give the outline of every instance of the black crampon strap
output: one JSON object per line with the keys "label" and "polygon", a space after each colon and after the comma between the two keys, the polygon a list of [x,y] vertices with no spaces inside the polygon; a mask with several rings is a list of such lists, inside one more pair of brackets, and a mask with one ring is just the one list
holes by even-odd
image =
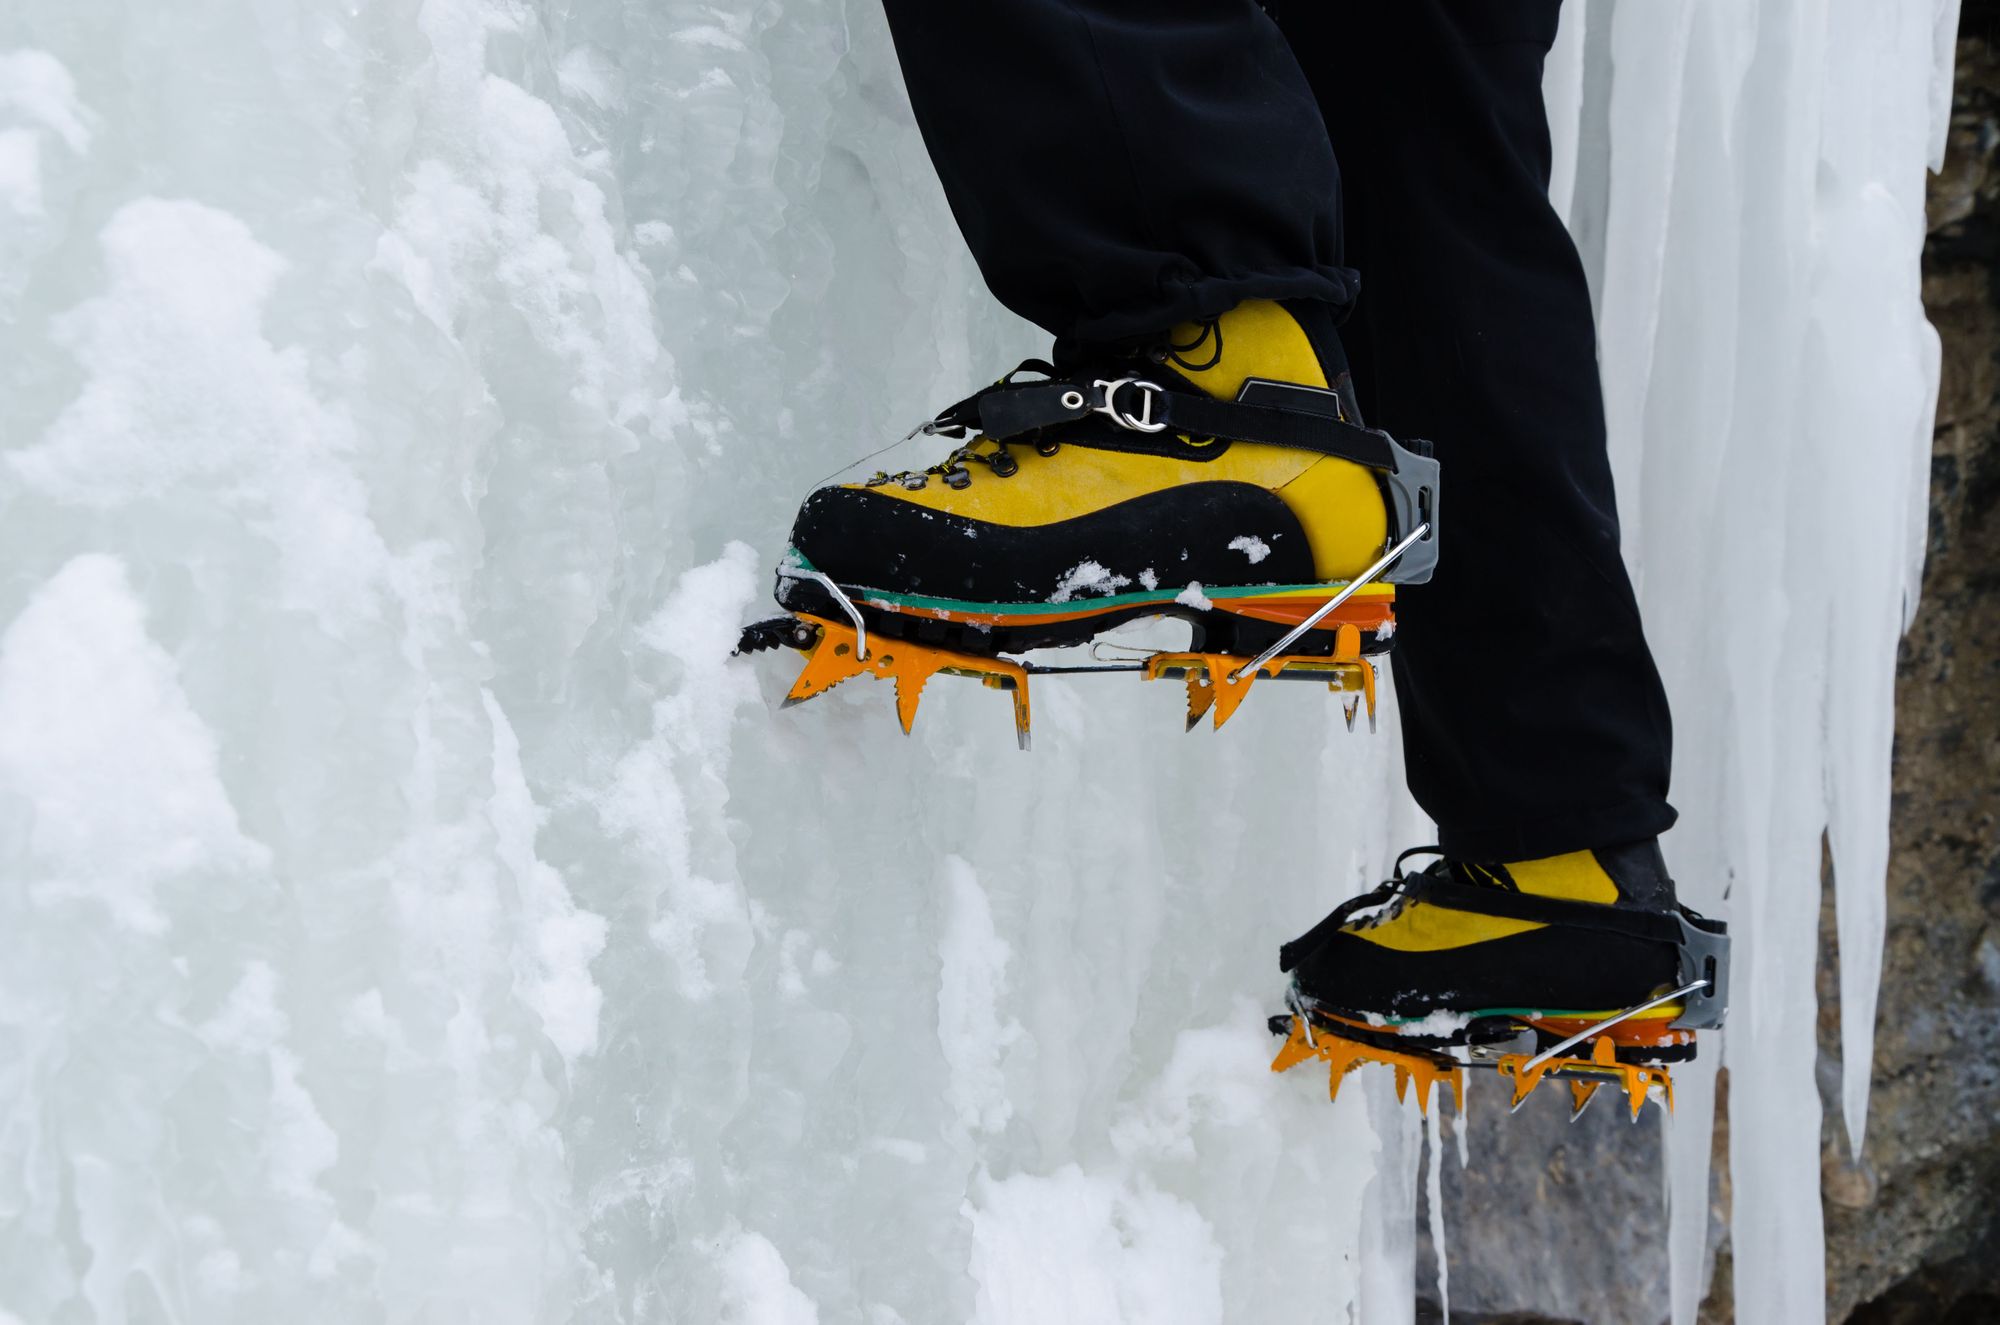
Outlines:
{"label": "black crampon strap", "polygon": [[[963,429],[1002,441],[1099,414],[1136,433],[1170,433],[1307,450],[1390,472],[1396,471],[1395,449],[1384,434],[1349,423],[1338,416],[1338,396],[1331,390],[1252,382],[1244,400],[1224,401],[1184,391],[1171,390],[1140,378],[1041,381],[1026,383],[1004,381],[950,407],[927,425],[931,431]],[[1259,403],[1255,398],[1257,388],[1264,385],[1266,399],[1284,398],[1287,404]]]}

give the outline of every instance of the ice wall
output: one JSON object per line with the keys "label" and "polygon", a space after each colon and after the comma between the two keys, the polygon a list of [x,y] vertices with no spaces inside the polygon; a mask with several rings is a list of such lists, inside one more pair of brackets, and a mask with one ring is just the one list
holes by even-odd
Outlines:
{"label": "ice wall", "polygon": [[[1376,1080],[1330,1108],[1308,1082],[1265,1074],[1274,948],[1427,832],[1400,794],[1394,736],[1348,737],[1323,697],[1269,695],[1217,738],[1180,735],[1178,694],[1106,682],[1039,688],[1036,754],[1021,756],[994,695],[938,682],[911,740],[870,685],[779,715],[784,664],[728,660],[801,490],[1037,345],[979,290],[914,132],[874,4],[451,0],[119,6],[21,0],[0,10],[0,1321],[1149,1321],[1408,1318],[1418,1131]],[[1810,1063],[1810,904],[1828,795],[1839,797],[1844,950],[1867,943],[1886,711],[1832,700],[1882,687],[1909,557],[1923,373],[1910,199],[1926,144],[1931,27],[1852,4],[1591,8],[1569,52],[1566,178],[1598,272],[1633,548],[1687,732],[1676,865],[1747,927],[1732,1116],[1774,1130],[1759,1198],[1809,1240],[1790,1057]],[[1738,1281],[1778,1321],[1812,1314],[1802,1252]],[[1694,1089],[1677,1180],[1698,1191],[1707,1116]],[[1869,645],[1828,672],[1816,661],[1836,631]]]}
{"label": "ice wall", "polygon": [[737,623],[768,608],[768,570],[803,489],[1035,344],[980,293],[910,123],[873,5],[507,4],[100,6],[32,2],[0,12],[5,426],[0,524],[0,1310],[19,1320],[1200,1321],[1273,1318],[1300,1300],[1409,1315],[1409,1174],[1376,1175],[1369,1089],[1328,1108],[1317,1090],[1264,1072],[1275,948],[1424,830],[1393,798],[1392,738],[1347,737],[1323,700],[1279,694],[1223,742],[1183,737],[1173,688],[1042,687],[1037,756],[1016,753],[1003,701],[939,682],[912,741],[870,686],[782,716],[783,663],[729,661]]}

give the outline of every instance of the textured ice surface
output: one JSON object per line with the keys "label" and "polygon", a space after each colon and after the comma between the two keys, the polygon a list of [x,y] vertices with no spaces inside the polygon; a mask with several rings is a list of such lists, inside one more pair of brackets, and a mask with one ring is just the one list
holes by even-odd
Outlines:
{"label": "textured ice surface", "polygon": [[[1402,796],[1395,738],[1347,737],[1325,696],[1273,692],[1214,736],[1183,737],[1175,686],[1039,685],[1036,755],[1016,754],[1004,704],[977,686],[934,683],[914,739],[896,730],[884,688],[860,681],[782,715],[783,661],[729,659],[737,624],[767,609],[768,575],[799,493],[1041,345],[982,294],[913,129],[873,4],[452,0],[120,6],[16,0],[0,30],[0,1319],[77,1321],[1258,1321],[1297,1315],[1409,1320],[1420,1131],[1374,1073],[1328,1105],[1315,1081],[1266,1074],[1274,950],[1426,832]],[[1553,65],[1560,180],[1605,307],[1605,364],[1635,565],[1683,721],[1677,869],[1745,935],[1732,1045],[1742,1319],[1806,1320],[1818,1302],[1814,1146],[1795,1104],[1812,1059],[1811,948],[1821,825],[1835,818],[1850,1069],[1865,1063],[1887,768],[1887,672],[1915,557],[1919,449],[1934,358],[1915,300],[1919,168],[1936,141],[1941,11],[1843,3],[1574,7]],[[1708,1093],[1691,1081],[1676,1132],[1678,1191],[1700,1191]]]}

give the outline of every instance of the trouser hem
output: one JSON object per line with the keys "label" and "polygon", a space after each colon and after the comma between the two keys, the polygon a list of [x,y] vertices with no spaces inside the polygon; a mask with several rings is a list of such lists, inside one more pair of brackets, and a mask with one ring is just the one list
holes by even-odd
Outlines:
{"label": "trouser hem", "polygon": [[1452,859],[1487,862],[1522,861],[1642,841],[1664,834],[1677,820],[1677,812],[1662,799],[1647,797],[1617,805],[1508,826],[1440,827],[1440,848]]}
{"label": "trouser hem", "polygon": [[1111,345],[1152,337],[1180,323],[1218,316],[1251,299],[1304,299],[1321,301],[1343,308],[1352,303],[1360,283],[1354,271],[1338,267],[1272,269],[1247,275],[1164,282],[1155,300],[1103,313],[1081,315],[1067,332],[1079,343],[1094,346]]}

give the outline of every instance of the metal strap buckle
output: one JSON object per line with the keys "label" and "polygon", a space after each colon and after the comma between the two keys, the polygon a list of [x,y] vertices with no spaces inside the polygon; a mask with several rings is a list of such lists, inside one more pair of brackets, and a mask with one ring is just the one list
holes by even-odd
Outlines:
{"label": "metal strap buckle", "polygon": [[[1147,433],[1157,433],[1166,430],[1167,424],[1153,421],[1153,399],[1165,390],[1157,384],[1140,378],[1127,377],[1113,380],[1099,379],[1092,383],[1102,394],[1102,403],[1092,407],[1093,411],[1106,415],[1122,428]],[[1117,391],[1128,386],[1137,387],[1142,393],[1140,405],[1136,413],[1120,409],[1117,400]]]}

